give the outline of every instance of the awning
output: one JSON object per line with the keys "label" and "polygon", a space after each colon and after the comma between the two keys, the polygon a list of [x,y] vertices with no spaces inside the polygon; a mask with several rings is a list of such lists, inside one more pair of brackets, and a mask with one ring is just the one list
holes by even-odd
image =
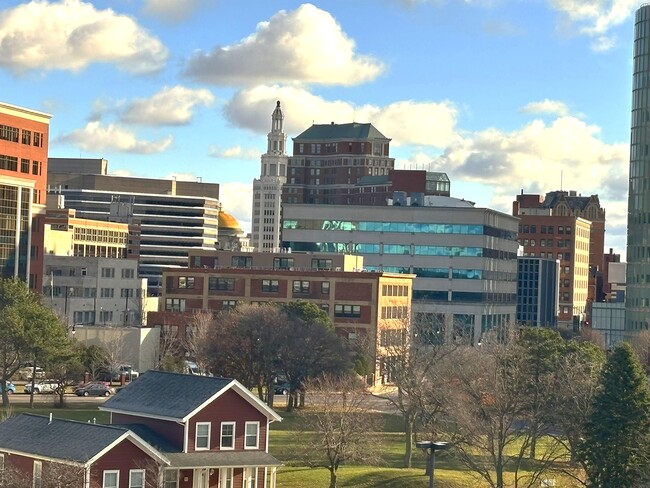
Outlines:
{"label": "awning", "polygon": [[173,453],[165,452],[164,455],[171,462],[168,467],[182,469],[207,468],[234,467],[265,467],[282,466],[281,462],[269,454],[263,451],[214,451],[196,452],[189,453]]}

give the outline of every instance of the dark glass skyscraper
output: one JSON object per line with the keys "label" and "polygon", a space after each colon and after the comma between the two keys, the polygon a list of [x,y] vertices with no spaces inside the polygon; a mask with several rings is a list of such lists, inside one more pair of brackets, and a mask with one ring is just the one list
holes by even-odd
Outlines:
{"label": "dark glass skyscraper", "polygon": [[626,331],[633,332],[650,328],[650,4],[645,4],[636,11],[634,33],[633,76],[630,164],[629,181],[627,254]]}

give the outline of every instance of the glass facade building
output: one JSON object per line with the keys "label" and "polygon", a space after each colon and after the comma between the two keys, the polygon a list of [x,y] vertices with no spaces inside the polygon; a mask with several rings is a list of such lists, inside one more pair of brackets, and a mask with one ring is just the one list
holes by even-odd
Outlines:
{"label": "glass facade building", "polygon": [[633,75],[630,157],[629,176],[627,258],[626,327],[627,331],[637,331],[650,328],[650,3],[640,7],[636,12],[634,32]]}

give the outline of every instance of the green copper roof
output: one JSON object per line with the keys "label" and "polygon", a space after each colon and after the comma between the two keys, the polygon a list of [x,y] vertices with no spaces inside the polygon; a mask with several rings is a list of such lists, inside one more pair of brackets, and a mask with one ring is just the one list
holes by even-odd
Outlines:
{"label": "green copper roof", "polygon": [[313,141],[324,140],[347,140],[380,139],[388,141],[389,139],[382,134],[370,123],[358,123],[336,124],[315,124],[293,139],[294,141],[305,140]]}

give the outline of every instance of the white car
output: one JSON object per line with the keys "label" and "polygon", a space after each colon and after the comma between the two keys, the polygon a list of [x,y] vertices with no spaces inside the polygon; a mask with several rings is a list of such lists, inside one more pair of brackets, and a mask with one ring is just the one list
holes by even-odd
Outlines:
{"label": "white car", "polygon": [[[34,385],[34,394],[45,393],[53,393],[57,390],[59,386],[59,382],[56,380],[49,379],[51,380],[45,380],[37,381]],[[32,387],[31,383],[29,383],[24,386],[24,392],[30,395]]]}
{"label": "white car", "polygon": [[[29,366],[21,368],[17,371],[16,375],[19,380],[27,381],[31,380],[34,372],[34,368]],[[36,380],[40,380],[45,378],[45,373],[43,369],[39,367],[36,367]]]}

